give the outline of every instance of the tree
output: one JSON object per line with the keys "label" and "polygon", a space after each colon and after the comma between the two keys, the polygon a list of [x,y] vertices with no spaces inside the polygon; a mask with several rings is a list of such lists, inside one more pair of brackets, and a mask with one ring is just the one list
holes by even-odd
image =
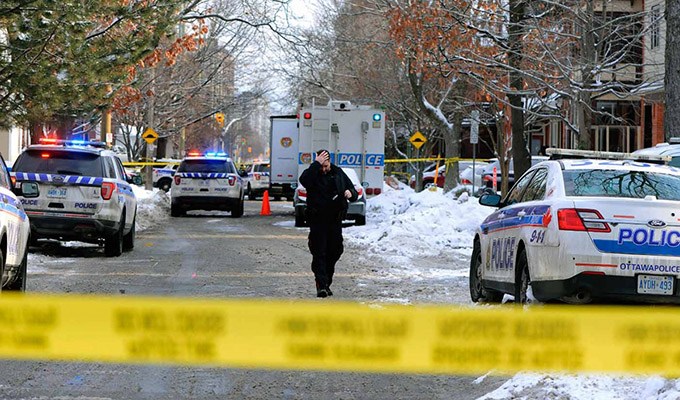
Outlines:
{"label": "tree", "polygon": [[666,31],[665,66],[665,76],[664,80],[665,92],[665,115],[664,128],[666,140],[670,140],[671,137],[680,137],[680,132],[677,128],[680,124],[680,2],[673,0],[665,1],[666,13],[665,11]]}

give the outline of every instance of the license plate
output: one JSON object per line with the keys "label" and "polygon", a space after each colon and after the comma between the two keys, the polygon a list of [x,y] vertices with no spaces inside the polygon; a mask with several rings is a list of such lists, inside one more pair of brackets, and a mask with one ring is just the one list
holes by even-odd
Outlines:
{"label": "license plate", "polygon": [[650,275],[637,275],[637,293],[644,294],[673,295],[674,289],[674,277],[670,276]]}
{"label": "license plate", "polygon": [[201,179],[203,180],[199,180],[199,186],[204,187],[209,187],[210,185],[210,181],[207,179]]}
{"label": "license plate", "polygon": [[67,189],[65,188],[52,188],[48,190],[47,195],[48,198],[54,198],[65,199],[67,196]]}

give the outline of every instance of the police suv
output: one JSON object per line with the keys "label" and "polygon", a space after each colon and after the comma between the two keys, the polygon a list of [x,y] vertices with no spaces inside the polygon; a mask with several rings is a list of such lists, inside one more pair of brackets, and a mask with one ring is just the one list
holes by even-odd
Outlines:
{"label": "police suv", "polygon": [[30,219],[31,239],[34,244],[40,237],[62,240],[75,240],[103,245],[107,256],[118,256],[125,250],[134,249],[137,201],[120,159],[101,142],[49,140],[42,140],[40,144],[30,146],[20,154],[13,167],[13,177],[22,187],[28,183],[36,183],[39,189],[39,196],[32,198],[23,195],[21,201]]}
{"label": "police suv", "polygon": [[[485,219],[475,234],[470,269],[470,293],[473,301],[499,302],[505,293],[514,295],[516,302],[524,303],[534,298],[540,301],[559,300],[570,303],[586,303],[595,299],[612,298],[649,302],[680,302],[678,283],[680,266],[680,168],[650,163],[663,158],[651,156],[633,161],[620,153],[608,154],[570,150],[547,149],[556,157],[579,156],[592,158],[548,160],[531,167],[515,184],[505,198],[488,193],[481,196],[480,204],[499,208]],[[615,160],[594,157],[620,158]]]}
{"label": "police suv", "polygon": [[0,215],[0,267],[2,271],[1,284],[2,290],[19,291],[25,291],[27,276],[27,260],[30,232],[29,220],[17,195],[21,194],[26,198],[35,198],[38,194],[38,186],[34,183],[14,186],[3,158],[0,155],[0,196],[1,200],[0,205],[1,210]]}
{"label": "police suv", "polygon": [[269,190],[270,178],[270,161],[261,162],[257,161],[248,167],[246,180],[247,184],[246,190],[249,200],[255,200],[258,196],[262,196],[265,190]]}
{"label": "police suv", "polygon": [[242,181],[231,159],[224,153],[208,153],[202,156],[198,153],[189,153],[188,157],[184,158],[180,164],[174,176],[171,191],[171,216],[178,217],[183,215],[190,210],[219,210],[230,211],[232,217],[237,218],[242,217],[244,210],[244,190]]}
{"label": "police suv", "polygon": [[170,190],[172,184],[172,180],[175,173],[178,167],[178,163],[170,163],[160,168],[152,168],[152,174],[153,186],[158,188],[166,192]]}

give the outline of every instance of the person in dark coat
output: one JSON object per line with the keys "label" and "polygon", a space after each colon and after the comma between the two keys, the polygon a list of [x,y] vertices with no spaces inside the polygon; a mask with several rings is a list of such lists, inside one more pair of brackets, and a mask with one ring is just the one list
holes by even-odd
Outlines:
{"label": "person in dark coat", "polygon": [[331,285],[336,264],[343,252],[342,221],[346,215],[349,202],[357,201],[358,195],[351,181],[342,169],[330,163],[330,153],[326,150],[319,150],[314,162],[300,176],[300,182],[307,192],[306,219],[310,227],[308,242],[309,248],[312,255],[312,270],[316,280],[317,297],[323,297],[332,296]]}

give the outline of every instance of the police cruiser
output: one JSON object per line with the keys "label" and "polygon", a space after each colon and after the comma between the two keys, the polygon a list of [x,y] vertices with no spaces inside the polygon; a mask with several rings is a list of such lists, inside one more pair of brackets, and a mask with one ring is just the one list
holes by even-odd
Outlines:
{"label": "police cruiser", "polygon": [[219,210],[230,211],[232,217],[237,218],[242,217],[244,210],[244,190],[242,180],[238,174],[232,160],[224,153],[207,153],[202,156],[196,152],[191,152],[180,164],[174,176],[171,191],[171,216],[178,217],[183,215],[190,210]]}
{"label": "police cruiser", "polygon": [[0,156],[0,198],[2,198],[0,205],[2,212],[0,212],[0,267],[2,271],[1,282],[2,290],[17,291],[25,291],[27,276],[27,258],[29,245],[30,229],[29,220],[17,195],[22,195],[26,198],[35,198],[38,194],[38,186],[34,183],[28,183],[14,187],[8,169],[2,156]]}
{"label": "police cruiser", "polygon": [[166,192],[170,190],[174,174],[175,174],[179,164],[179,162],[173,162],[175,163],[170,163],[160,168],[152,168],[152,177],[153,187],[156,187]]}
{"label": "police cruiser", "polygon": [[41,238],[64,240],[75,240],[103,245],[106,256],[118,256],[124,251],[134,249],[137,201],[120,159],[101,142],[52,140],[44,139],[40,144],[30,146],[20,154],[13,167],[13,177],[22,187],[29,183],[36,183],[39,189],[39,196],[32,198],[22,196],[21,201],[30,219],[31,239],[34,244]]}
{"label": "police cruiser", "polygon": [[269,190],[270,180],[270,161],[256,161],[248,167],[246,181],[246,193],[248,196],[249,200],[255,200],[258,196],[262,196],[265,190]]}
{"label": "police cruiser", "polygon": [[[651,162],[667,161],[667,157],[649,156],[632,161],[627,154],[548,149],[555,159],[542,162],[530,168],[516,183],[504,199],[491,192],[481,196],[480,204],[499,208],[486,218],[476,231],[470,267],[470,293],[473,301],[498,302],[506,294],[514,295],[516,302],[524,303],[534,298],[540,301],[560,300],[570,303],[585,303],[598,299],[614,298],[648,302],[680,302],[678,279],[680,273],[680,169]],[[592,158],[565,159],[571,156]]]}

